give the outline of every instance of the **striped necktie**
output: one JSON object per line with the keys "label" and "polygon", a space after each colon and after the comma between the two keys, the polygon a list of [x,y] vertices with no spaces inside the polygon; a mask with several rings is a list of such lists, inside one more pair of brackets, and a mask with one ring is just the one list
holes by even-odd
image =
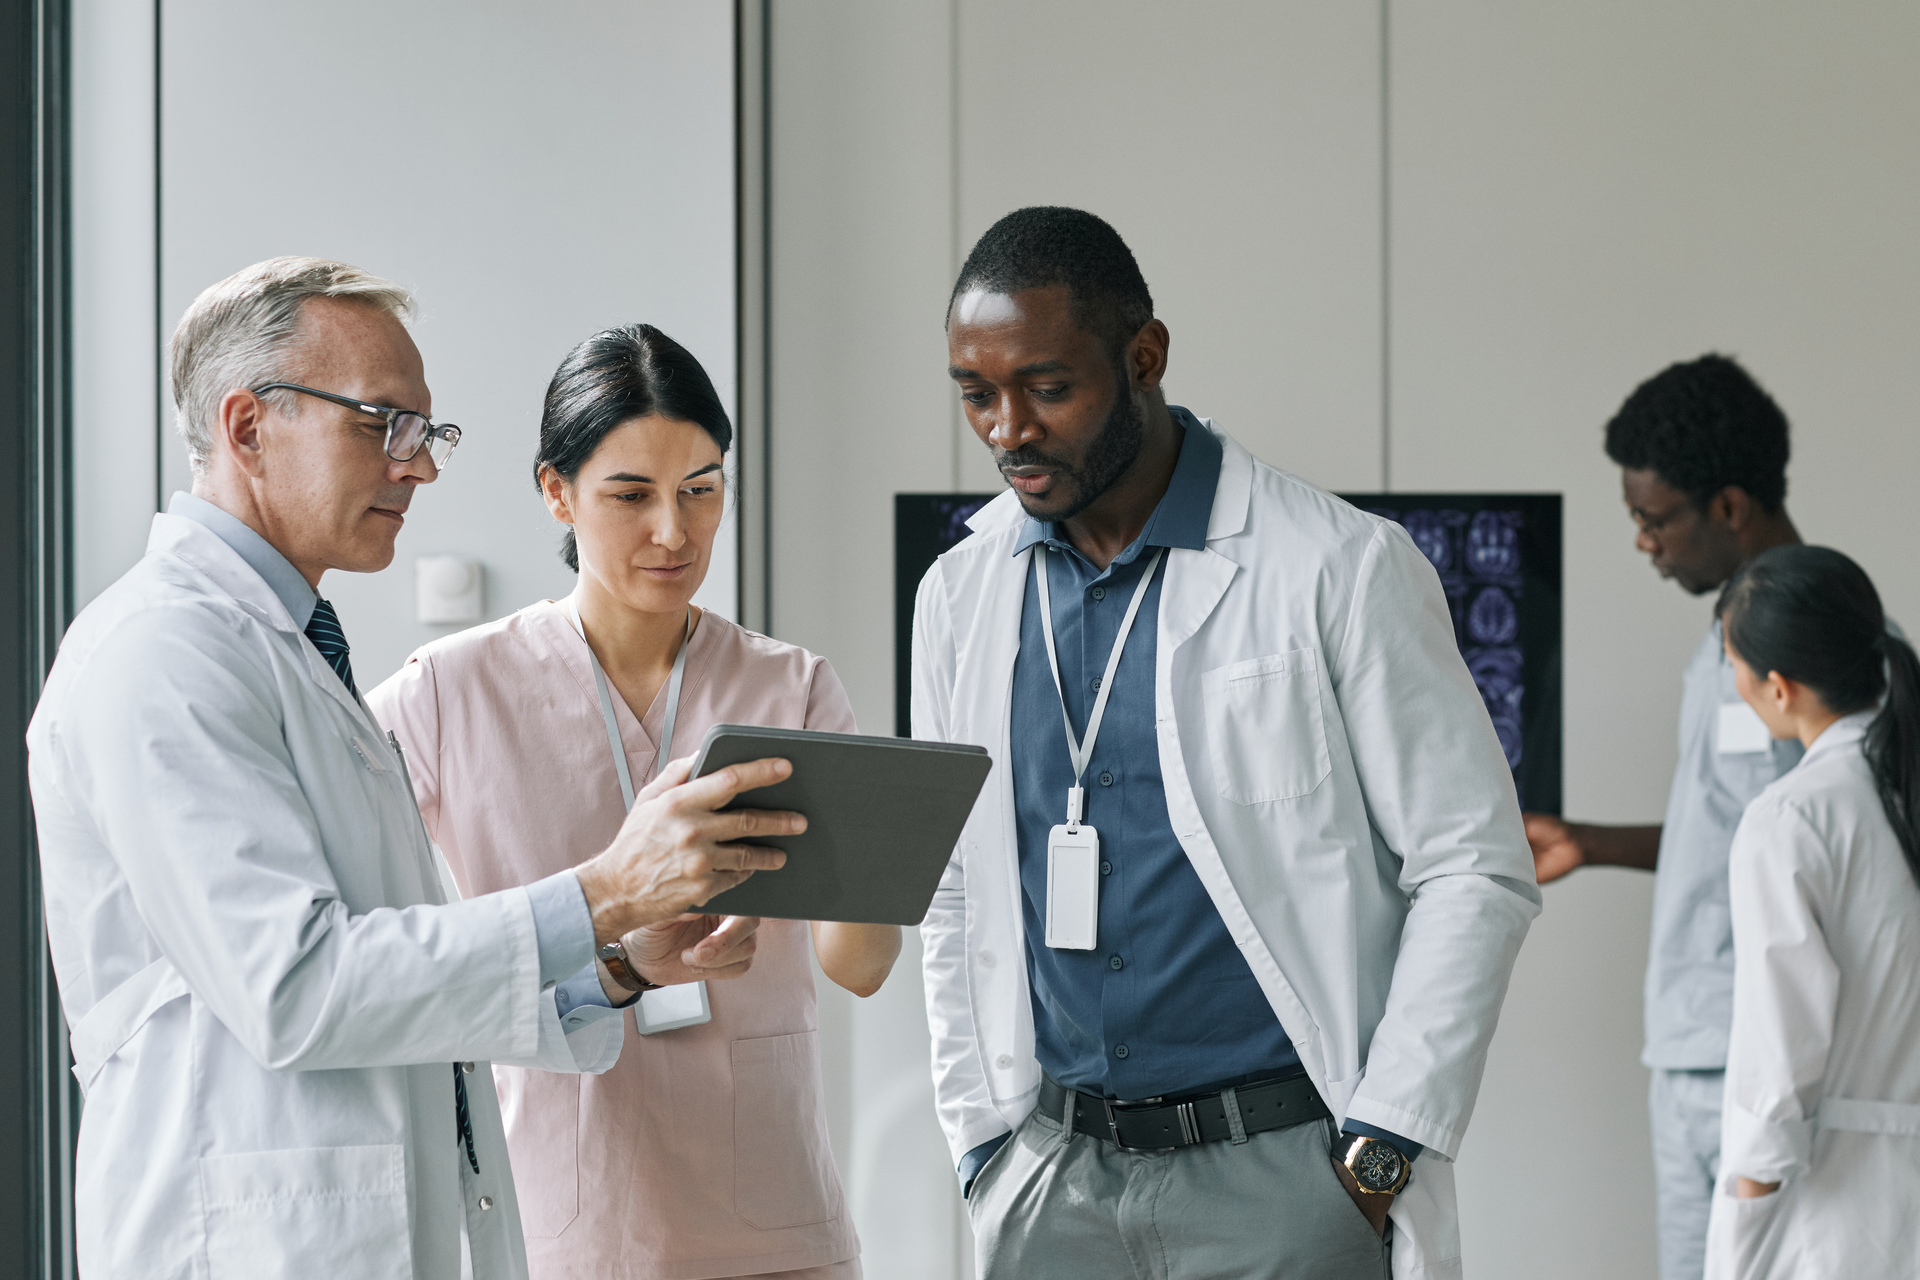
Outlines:
{"label": "striped necktie", "polygon": [[352,674],[349,656],[350,648],[332,605],[326,599],[318,599],[305,633],[328,663],[350,693],[357,693]]}

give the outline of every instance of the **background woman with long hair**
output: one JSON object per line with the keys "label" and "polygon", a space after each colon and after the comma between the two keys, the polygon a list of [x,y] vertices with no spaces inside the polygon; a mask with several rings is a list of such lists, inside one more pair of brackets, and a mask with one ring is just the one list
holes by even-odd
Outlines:
{"label": "background woman with long hair", "polygon": [[[635,324],[591,336],[563,360],[547,392],[534,474],[553,517],[568,528],[561,554],[580,576],[574,593],[425,646],[367,701],[405,745],[422,814],[465,894],[488,892],[562,871],[604,845],[650,777],[678,781],[711,725],[726,722],[853,733],[854,719],[842,686],[825,660],[694,607],[724,510],[730,424],[706,373],[691,354],[653,326]],[[707,978],[710,1020],[646,1033],[623,1013],[617,1062],[597,1076],[496,1068],[533,1280],[777,1276],[785,1280],[858,1280],[858,1248],[827,1139],[809,943],[830,979],[862,996],[879,989],[901,947],[897,927],[774,920],[722,923],[707,917],[626,937],[627,958],[642,977],[684,993]],[[560,988],[561,1018],[609,1021],[609,982],[589,971]]]}
{"label": "background woman with long hair", "polygon": [[1716,1280],[1920,1275],[1920,832],[1920,660],[1906,640],[1889,631],[1875,587],[1856,563],[1831,549],[1795,545],[1764,552],[1728,583],[1718,606],[1739,691],[1777,738],[1797,738],[1808,748],[1800,764],[1761,793],[1745,811],[1731,854],[1731,902],[1735,955],[1734,1013],[1727,1067],[1720,1174],[1709,1235],[1707,1275]]}

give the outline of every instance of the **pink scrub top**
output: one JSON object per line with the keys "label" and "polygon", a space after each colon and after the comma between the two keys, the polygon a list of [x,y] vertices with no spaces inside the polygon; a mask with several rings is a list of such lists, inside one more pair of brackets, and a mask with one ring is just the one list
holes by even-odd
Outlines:
{"label": "pink scrub top", "polygon": [[[808,924],[767,919],[748,975],[710,983],[711,1022],[643,1037],[626,1014],[626,1039],[616,1066],[598,1077],[495,1067],[533,1280],[617,1277],[701,1280],[816,1267],[857,1257],[859,1248],[831,1154],[826,1126]],[[465,896],[523,885],[583,862],[606,848],[622,823],[624,808],[587,649],[563,605],[545,600],[504,619],[426,645],[367,698],[375,714],[406,748],[420,809]],[[708,612],[691,638],[671,753],[694,753],[711,725],[725,722],[854,733],[856,724],[843,688],[826,660],[756,633]],[[615,714],[635,785],[651,775],[665,708],[663,690],[641,722],[614,696]]]}

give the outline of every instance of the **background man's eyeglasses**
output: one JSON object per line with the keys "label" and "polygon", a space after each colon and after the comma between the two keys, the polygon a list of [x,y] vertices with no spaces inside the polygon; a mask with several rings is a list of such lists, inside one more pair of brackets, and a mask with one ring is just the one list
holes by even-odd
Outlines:
{"label": "background man's eyeglasses", "polygon": [[437,470],[444,468],[463,432],[454,424],[433,425],[427,417],[416,412],[381,406],[291,383],[275,382],[251,389],[253,394],[260,395],[273,390],[289,390],[322,399],[385,421],[387,429],[384,453],[395,461],[408,462],[425,446]]}

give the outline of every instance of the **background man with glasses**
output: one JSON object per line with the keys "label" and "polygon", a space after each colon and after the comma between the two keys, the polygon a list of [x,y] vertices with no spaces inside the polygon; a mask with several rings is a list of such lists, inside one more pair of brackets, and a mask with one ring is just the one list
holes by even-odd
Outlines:
{"label": "background man with glasses", "polygon": [[601,855],[531,886],[457,902],[423,830],[402,756],[359,699],[342,624],[316,590],[324,572],[384,569],[417,488],[438,478],[460,429],[433,425],[421,357],[402,323],[412,307],[406,290],[339,262],[285,257],[256,265],[204,291],[182,319],[171,344],[173,390],[195,484],[155,519],[146,557],[83,611],[68,631],[27,737],[51,947],[85,1102],[75,1181],[80,1270],[89,1277],[287,1275],[455,1279],[526,1276],[518,1213],[489,1058],[560,1071],[605,1071],[620,1051],[620,1018],[609,1009],[571,1011],[563,1030],[553,993],[557,983],[597,982],[619,1007],[644,983],[686,982],[752,957],[752,928],[709,937],[641,976],[626,969],[622,937],[673,918],[784,855],[736,840],[802,829],[797,814],[713,812],[737,794],[787,775],[785,761],[764,760],[693,783],[669,765]]}
{"label": "background man with glasses", "polygon": [[[1656,872],[1650,955],[1645,988],[1646,1042],[1642,1060],[1653,1072],[1650,1093],[1662,1280],[1697,1280],[1703,1274],[1705,1237],[1719,1154],[1721,1101],[1732,1008],[1733,960],[1728,878],[1730,843],[1746,804],[1797,762],[1803,750],[1798,741],[1776,741],[1739,696],[1716,619],[1686,669],[1680,710],[1679,759],[1663,826],[1620,827],[1568,822],[1544,815],[1526,815],[1538,881],[1544,884],[1584,865],[1632,866]],[[1801,541],[1784,507],[1790,434],[1786,417],[1769,395],[1733,359],[1711,354],[1669,367],[1636,389],[1606,428],[1605,452],[1622,470],[1623,496],[1637,529],[1636,546],[1662,575],[1696,596],[1715,592],[1751,558],[1770,548]]]}

